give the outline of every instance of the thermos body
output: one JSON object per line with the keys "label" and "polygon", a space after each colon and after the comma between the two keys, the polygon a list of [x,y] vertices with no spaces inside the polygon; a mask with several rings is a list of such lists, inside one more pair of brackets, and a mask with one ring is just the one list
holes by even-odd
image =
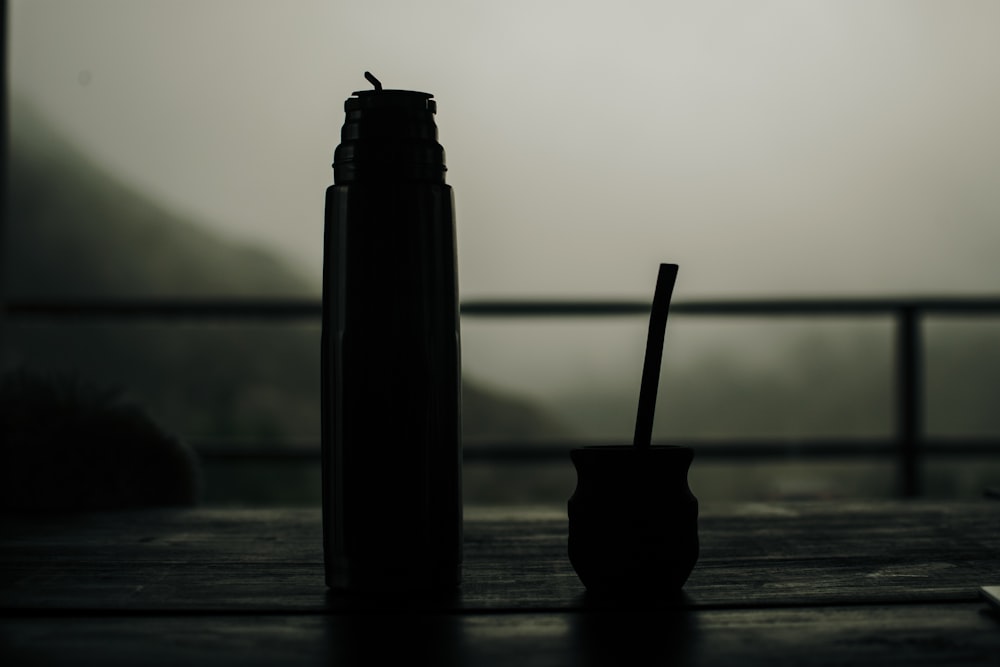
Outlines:
{"label": "thermos body", "polygon": [[335,184],[327,189],[325,226],[322,340],[322,416],[324,547],[327,584],[333,588],[353,590],[429,590],[455,587],[460,581],[462,555],[460,355],[455,230],[452,189],[444,183],[375,174]]}

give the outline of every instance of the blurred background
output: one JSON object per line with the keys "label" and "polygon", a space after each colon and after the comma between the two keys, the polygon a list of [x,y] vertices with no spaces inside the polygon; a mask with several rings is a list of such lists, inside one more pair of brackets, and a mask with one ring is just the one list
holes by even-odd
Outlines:
{"label": "blurred background", "polygon": [[[460,293],[465,304],[497,299],[649,302],[659,262],[681,265],[675,304],[768,299],[977,299],[1000,296],[1000,4],[990,0],[624,1],[465,3],[452,0],[282,3],[248,0],[12,0],[7,3],[8,158],[3,290],[10,307],[4,332],[2,367],[68,372],[120,390],[203,454],[206,502],[222,504],[319,504],[319,318],[247,318],[55,317],[28,313],[17,304],[118,300],[319,300],[324,201],[346,96],[370,87],[361,74],[370,69],[386,87],[433,92],[457,210]],[[696,446],[691,486],[702,500],[889,496],[899,491],[893,441],[899,434],[896,311],[827,315],[699,314],[679,309],[669,324],[653,440]],[[644,314],[532,318],[465,315],[462,322],[466,503],[563,504],[574,487],[569,446],[631,440],[647,323]],[[1000,482],[1000,310],[920,312],[918,439],[929,444],[920,465],[920,494],[972,498]]]}

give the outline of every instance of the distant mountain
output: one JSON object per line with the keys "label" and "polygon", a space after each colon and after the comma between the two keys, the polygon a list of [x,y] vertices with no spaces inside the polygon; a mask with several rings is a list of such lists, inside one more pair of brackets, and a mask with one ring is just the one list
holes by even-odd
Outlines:
{"label": "distant mountain", "polygon": [[[229,241],[147,197],[100,168],[23,103],[15,102],[11,108],[10,190],[3,268],[8,298],[91,297],[317,296],[315,287],[267,249]],[[216,324],[87,321],[52,323],[33,321],[9,322],[2,365],[48,370],[69,370],[89,380],[123,388],[151,409],[168,429],[191,438],[237,439],[252,442],[317,441],[319,436],[319,323],[271,323],[247,322]],[[468,440],[558,437],[564,432],[556,419],[525,399],[499,394],[466,380],[464,425]]]}
{"label": "distant mountain", "polygon": [[249,244],[237,244],[224,239],[131,188],[97,166],[47,124],[23,102],[13,102],[10,114],[10,198],[6,232],[7,256],[4,265],[6,291],[10,297],[69,296],[255,296],[298,295],[316,291],[313,286],[268,251]]}

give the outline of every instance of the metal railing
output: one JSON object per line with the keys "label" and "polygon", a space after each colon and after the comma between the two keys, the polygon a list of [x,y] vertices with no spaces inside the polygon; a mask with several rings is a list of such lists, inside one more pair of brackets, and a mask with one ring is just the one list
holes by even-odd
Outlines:
{"label": "metal railing", "polygon": [[[952,297],[948,298],[804,298],[680,301],[671,305],[672,315],[746,317],[890,317],[894,324],[894,433],[888,440],[818,440],[796,443],[750,440],[707,443],[699,448],[699,457],[762,458],[793,455],[806,458],[894,457],[898,472],[898,495],[911,498],[921,493],[921,461],[924,454],[956,455],[1000,454],[1000,440],[993,439],[970,442],[926,438],[923,430],[924,370],[922,323],[927,316],[1000,316],[1000,297]],[[6,316],[13,319],[75,320],[114,319],[275,321],[318,320],[323,312],[318,299],[233,299],[107,300],[13,301],[6,303]],[[622,300],[483,300],[462,303],[463,317],[529,318],[540,317],[607,317],[643,315],[649,313],[649,302]],[[528,461],[565,457],[567,449],[581,443],[481,444],[466,451],[467,461]],[[203,447],[203,454],[214,459],[318,458],[318,447],[308,447],[286,447],[269,451]]]}

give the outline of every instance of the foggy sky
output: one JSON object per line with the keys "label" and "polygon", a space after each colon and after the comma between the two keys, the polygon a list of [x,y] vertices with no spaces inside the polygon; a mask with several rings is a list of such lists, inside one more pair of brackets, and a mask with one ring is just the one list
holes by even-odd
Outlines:
{"label": "foggy sky", "polygon": [[318,285],[324,196],[346,96],[368,86],[361,73],[371,69],[387,87],[428,91],[438,99],[438,123],[456,196],[462,296],[649,296],[659,261],[681,264],[677,297],[800,294],[996,293],[1000,288],[1000,131],[1000,3],[987,0],[871,0],[531,2],[478,3],[447,0],[354,2],[215,0],[108,1],[10,1],[10,85],[116,174],[232,238],[249,238],[266,244],[298,263]]}

